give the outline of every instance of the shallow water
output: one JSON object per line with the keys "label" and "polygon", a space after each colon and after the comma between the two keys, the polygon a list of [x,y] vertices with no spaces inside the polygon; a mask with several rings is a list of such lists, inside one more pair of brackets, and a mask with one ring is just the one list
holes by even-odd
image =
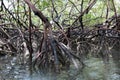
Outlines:
{"label": "shallow water", "polygon": [[83,70],[85,80],[120,80],[120,74],[117,73],[118,69],[112,60],[111,58],[108,64],[103,64],[105,63],[101,60],[97,58],[92,58],[87,60],[86,59],[86,63],[88,67],[85,68],[84,71]]}
{"label": "shallow water", "polygon": [[96,58],[92,58],[86,59],[84,63],[86,64],[86,66],[83,70],[79,70],[75,68],[71,65],[69,70],[64,70],[60,72],[62,73],[58,74],[51,74],[53,73],[42,74],[41,72],[33,73],[32,77],[31,75],[30,77],[30,72],[27,66],[26,68],[23,63],[25,62],[18,60],[18,57],[15,57],[7,56],[5,57],[0,57],[0,80],[120,80],[120,76],[119,71],[118,73],[119,68],[117,68],[115,64],[112,60],[111,58],[108,64],[104,64],[104,62],[100,59]]}

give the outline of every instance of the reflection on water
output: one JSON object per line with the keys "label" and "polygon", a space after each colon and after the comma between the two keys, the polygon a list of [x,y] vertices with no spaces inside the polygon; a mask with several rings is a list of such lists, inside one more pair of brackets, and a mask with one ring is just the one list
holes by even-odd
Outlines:
{"label": "reflection on water", "polygon": [[118,69],[113,62],[111,58],[108,64],[104,64],[102,60],[95,58],[93,58],[91,59],[86,60],[86,63],[88,67],[85,68],[84,71],[83,70],[85,80],[120,80],[120,74],[118,74],[116,73]]}
{"label": "reflection on water", "polygon": [[9,56],[5,56],[7,57],[0,57],[0,80],[120,80],[120,74],[119,74],[120,72],[117,71],[120,69],[116,67],[111,58],[109,63],[105,65],[101,59],[96,58],[92,58],[86,59],[84,63],[86,64],[86,66],[82,71],[80,70],[76,70],[71,64],[70,70],[65,70],[63,71],[59,74],[55,74],[49,73],[43,74],[39,72],[35,73],[34,72],[31,78],[29,75],[29,71],[28,67],[25,67],[23,63],[18,60],[18,58]]}

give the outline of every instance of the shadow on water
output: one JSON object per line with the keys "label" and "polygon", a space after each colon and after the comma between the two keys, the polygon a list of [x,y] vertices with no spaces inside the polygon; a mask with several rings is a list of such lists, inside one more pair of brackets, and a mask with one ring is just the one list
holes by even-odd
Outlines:
{"label": "shadow on water", "polygon": [[120,42],[117,42],[111,51],[115,53],[112,53],[114,63],[116,63],[116,66],[118,69],[117,73],[120,75]]}
{"label": "shadow on water", "polygon": [[71,65],[69,70],[64,70],[59,73],[60,74],[55,74],[51,72],[49,72],[45,73],[45,74],[40,71],[36,73],[37,72],[33,72],[33,74],[30,78],[30,72],[28,67],[23,64],[23,62],[18,61],[17,57],[6,56],[4,57],[0,57],[0,80],[120,80],[120,75],[118,71],[119,69],[120,68],[116,67],[115,62],[114,63],[112,59],[110,59],[109,63],[105,64],[104,63],[101,59],[97,58],[90,57],[89,59],[86,59],[84,63],[86,64],[86,66],[82,71],[75,68],[73,67],[75,66]]}

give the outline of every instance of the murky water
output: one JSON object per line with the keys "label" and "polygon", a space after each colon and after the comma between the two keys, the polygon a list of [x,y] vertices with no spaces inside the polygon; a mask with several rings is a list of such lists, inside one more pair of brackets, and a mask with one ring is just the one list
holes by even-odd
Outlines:
{"label": "murky water", "polygon": [[97,58],[92,58],[86,59],[84,63],[86,64],[86,66],[82,71],[75,68],[71,65],[70,70],[65,70],[63,71],[59,74],[53,74],[51,73],[43,74],[39,72],[37,73],[33,73],[32,77],[28,74],[30,74],[28,67],[25,67],[23,63],[24,62],[20,62],[17,57],[5,56],[7,57],[0,57],[0,80],[120,80],[120,75],[118,71],[119,69],[112,60],[111,58],[110,61],[108,64],[104,64],[102,60]]}

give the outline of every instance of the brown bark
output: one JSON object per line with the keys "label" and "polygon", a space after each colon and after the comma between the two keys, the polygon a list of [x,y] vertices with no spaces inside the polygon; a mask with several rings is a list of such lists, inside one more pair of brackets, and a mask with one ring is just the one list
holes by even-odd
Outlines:
{"label": "brown bark", "polygon": [[49,21],[40,10],[35,7],[34,4],[32,4],[30,0],[24,0],[32,10],[34,13],[36,15],[41,19],[44,24],[44,40],[45,38],[46,40],[48,33],[50,37],[53,38],[52,34],[52,30],[51,27],[52,27]]}
{"label": "brown bark", "polygon": [[52,25],[48,22],[50,21],[44,16],[42,12],[35,7],[30,1],[31,0],[24,0],[32,10],[34,13],[34,14],[38,16],[46,26],[46,27],[50,27]]}

